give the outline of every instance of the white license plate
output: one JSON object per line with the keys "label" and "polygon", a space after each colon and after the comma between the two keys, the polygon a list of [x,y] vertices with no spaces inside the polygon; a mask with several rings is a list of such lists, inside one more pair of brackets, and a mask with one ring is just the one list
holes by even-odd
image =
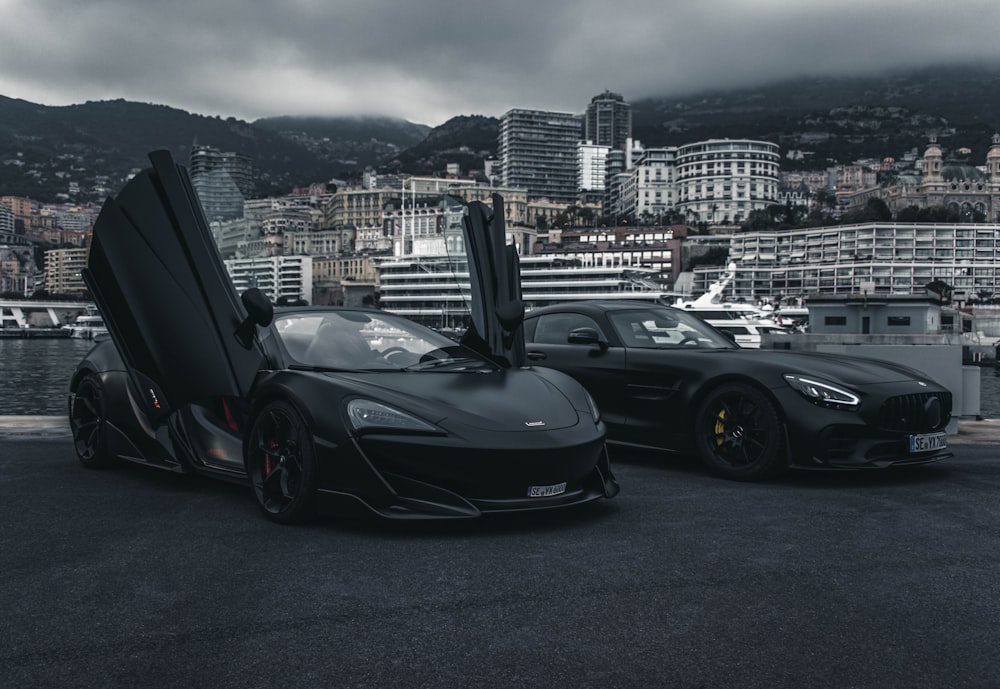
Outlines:
{"label": "white license plate", "polygon": [[548,497],[558,495],[564,493],[567,486],[567,482],[561,482],[563,483],[545,486],[529,486],[527,495],[532,498],[539,497]]}
{"label": "white license plate", "polygon": [[914,453],[930,451],[942,449],[947,447],[947,434],[943,432],[929,434],[909,435],[909,452]]}

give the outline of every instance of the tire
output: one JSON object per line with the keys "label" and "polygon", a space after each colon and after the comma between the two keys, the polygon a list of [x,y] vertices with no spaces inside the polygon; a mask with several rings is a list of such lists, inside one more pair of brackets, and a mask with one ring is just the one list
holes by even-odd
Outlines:
{"label": "tire", "polygon": [[703,462],[716,473],[726,478],[747,481],[760,480],[777,474],[785,468],[785,429],[774,405],[764,392],[749,384],[731,383],[716,388],[707,395],[699,408],[695,421],[695,444]]}
{"label": "tire", "polygon": [[75,452],[80,462],[88,468],[103,469],[111,467],[114,462],[107,449],[106,408],[103,383],[97,375],[90,373],[84,375],[76,387],[70,404],[69,419]]}
{"label": "tire", "polygon": [[265,406],[253,422],[247,443],[246,468],[255,500],[265,516],[272,521],[283,524],[300,523],[313,517],[313,500],[316,488],[316,462],[311,431],[296,408],[288,402],[276,401]]}

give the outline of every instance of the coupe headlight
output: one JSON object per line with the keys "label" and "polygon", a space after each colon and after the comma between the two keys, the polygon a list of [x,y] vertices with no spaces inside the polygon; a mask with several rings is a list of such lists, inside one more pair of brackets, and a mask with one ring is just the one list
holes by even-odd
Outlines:
{"label": "coupe headlight", "polygon": [[811,402],[820,406],[836,409],[852,411],[856,410],[860,405],[861,400],[857,395],[843,388],[807,377],[791,374],[785,374],[784,378],[787,383]]}
{"label": "coupe headlight", "polygon": [[361,398],[351,399],[347,406],[347,413],[350,422],[355,431],[376,429],[388,431],[434,433],[442,433],[439,428],[410,414],[378,402]]}

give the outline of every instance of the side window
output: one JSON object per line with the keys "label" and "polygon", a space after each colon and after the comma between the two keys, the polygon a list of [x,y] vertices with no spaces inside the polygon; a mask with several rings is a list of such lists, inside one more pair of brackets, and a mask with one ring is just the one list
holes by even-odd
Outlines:
{"label": "side window", "polygon": [[525,331],[526,339],[531,342],[542,344],[567,344],[569,333],[576,329],[585,327],[594,329],[603,335],[602,331],[593,319],[583,314],[566,313],[543,315],[534,320],[536,324],[533,332]]}

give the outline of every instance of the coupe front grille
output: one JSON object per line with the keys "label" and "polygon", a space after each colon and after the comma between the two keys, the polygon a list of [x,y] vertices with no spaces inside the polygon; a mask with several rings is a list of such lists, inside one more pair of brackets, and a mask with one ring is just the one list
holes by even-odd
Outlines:
{"label": "coupe front grille", "polygon": [[928,392],[897,396],[887,399],[879,410],[878,425],[885,430],[912,432],[922,432],[937,431],[945,428],[950,418],[952,407],[952,395],[948,392]]}

